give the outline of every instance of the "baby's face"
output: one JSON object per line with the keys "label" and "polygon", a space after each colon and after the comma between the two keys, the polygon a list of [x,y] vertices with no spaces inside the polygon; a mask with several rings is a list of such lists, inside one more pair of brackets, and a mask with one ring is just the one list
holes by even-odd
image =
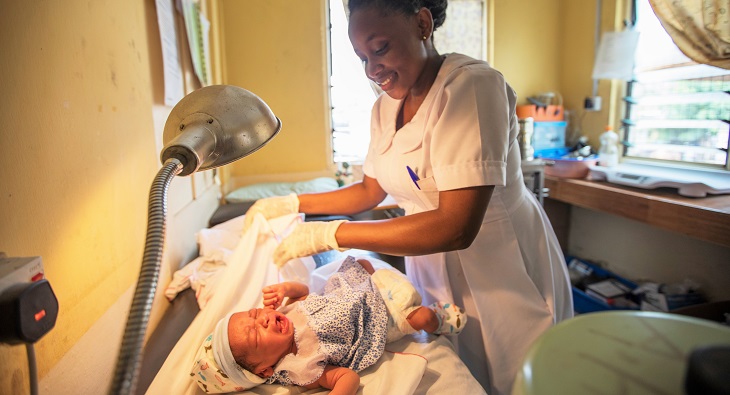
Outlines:
{"label": "baby's face", "polygon": [[228,332],[231,350],[234,356],[245,354],[245,359],[254,365],[254,373],[263,377],[269,377],[273,372],[273,368],[281,358],[294,351],[294,327],[292,322],[283,314],[275,310],[259,308],[234,314],[229,321]]}

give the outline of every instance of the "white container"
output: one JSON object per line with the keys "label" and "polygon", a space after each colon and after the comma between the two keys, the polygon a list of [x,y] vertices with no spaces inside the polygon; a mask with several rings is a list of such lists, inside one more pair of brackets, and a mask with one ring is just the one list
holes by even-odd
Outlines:
{"label": "white container", "polygon": [[605,132],[600,137],[600,141],[601,145],[599,150],[598,159],[600,166],[611,167],[618,165],[619,158],[618,157],[618,136],[608,125]]}
{"label": "white container", "polygon": [[534,160],[534,155],[535,151],[532,145],[533,136],[534,130],[534,119],[530,117],[522,119],[519,119],[519,126],[518,143],[520,147],[522,161],[530,161]]}

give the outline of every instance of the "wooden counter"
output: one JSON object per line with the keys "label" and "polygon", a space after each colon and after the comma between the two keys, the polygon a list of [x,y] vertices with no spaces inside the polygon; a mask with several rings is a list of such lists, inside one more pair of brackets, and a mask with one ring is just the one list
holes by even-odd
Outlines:
{"label": "wooden counter", "polygon": [[549,188],[549,198],[584,208],[610,213],[703,240],[730,247],[730,195],[709,195],[705,198],[693,198],[681,196],[673,188],[644,189],[629,187],[602,181],[591,181],[579,179],[568,179],[551,176],[545,176],[545,187]]}

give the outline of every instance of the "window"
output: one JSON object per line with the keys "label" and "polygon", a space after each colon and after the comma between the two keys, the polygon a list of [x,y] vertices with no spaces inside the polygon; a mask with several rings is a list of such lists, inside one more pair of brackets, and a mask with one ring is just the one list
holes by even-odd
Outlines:
{"label": "window", "polygon": [[648,0],[636,0],[636,28],[640,33],[635,59],[635,72],[634,81],[629,82],[627,87],[625,128],[624,157],[628,159],[649,160],[686,165],[690,164],[719,169],[728,169],[728,151],[730,124],[730,71],[693,62],[680,51],[663,28],[652,10]]}
{"label": "window", "polygon": [[[347,20],[342,0],[329,0],[330,22],[330,43],[331,59],[330,92],[332,111],[332,130],[334,162],[362,163],[366,155],[370,137],[370,116],[372,106],[377,96],[377,88],[366,78],[360,59],[355,55],[347,34]],[[446,22],[434,33],[434,42],[440,53],[459,52],[478,59],[486,59],[486,0],[451,0],[448,5]]]}
{"label": "window", "polygon": [[355,55],[347,33],[347,20],[342,0],[330,0],[330,37],[331,61],[330,90],[332,110],[332,132],[334,156],[335,162],[361,162],[365,158],[370,137],[370,115],[372,106],[376,98],[376,92],[364,72],[360,59]]}

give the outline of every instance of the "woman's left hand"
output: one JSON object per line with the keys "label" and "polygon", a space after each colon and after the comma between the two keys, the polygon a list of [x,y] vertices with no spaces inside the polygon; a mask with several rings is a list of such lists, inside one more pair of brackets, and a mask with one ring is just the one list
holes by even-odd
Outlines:
{"label": "woman's left hand", "polygon": [[305,222],[298,224],[291,234],[284,238],[273,254],[274,263],[280,268],[290,260],[298,257],[309,256],[322,252],[340,248],[337,242],[335,235],[337,230],[342,223],[347,222],[346,220],[338,220],[327,222]]}

